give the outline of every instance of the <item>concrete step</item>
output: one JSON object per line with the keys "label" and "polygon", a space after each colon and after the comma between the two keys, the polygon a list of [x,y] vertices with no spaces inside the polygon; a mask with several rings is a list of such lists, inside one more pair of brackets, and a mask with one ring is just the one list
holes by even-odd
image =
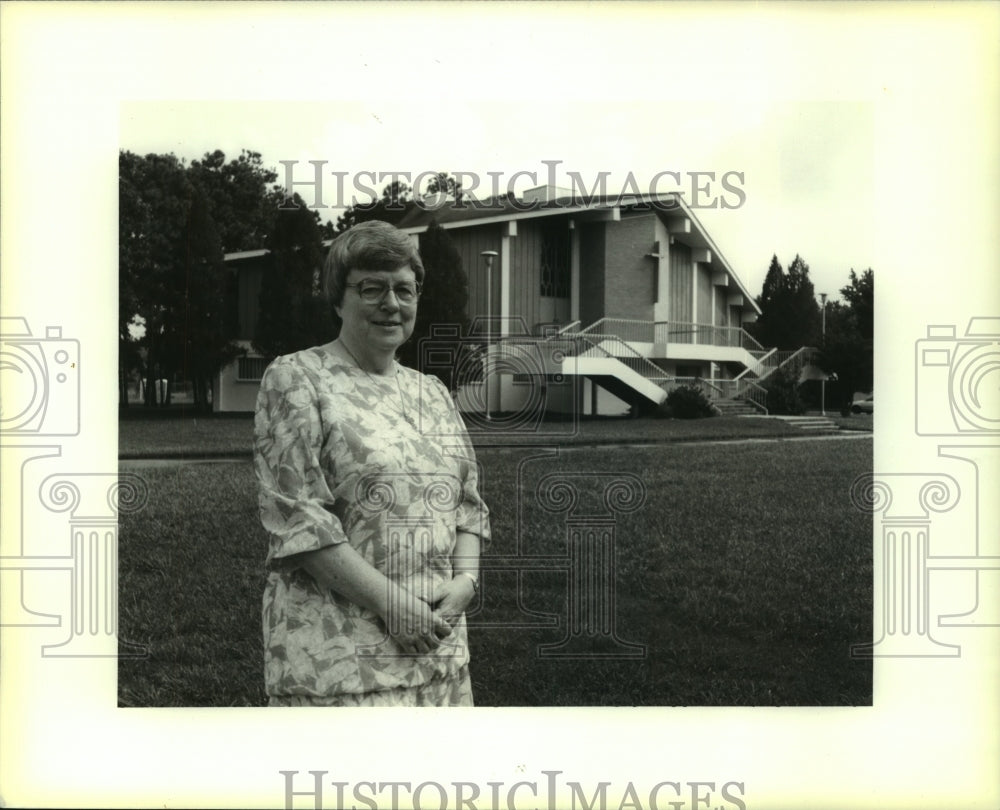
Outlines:
{"label": "concrete step", "polygon": [[718,408],[724,416],[753,415],[759,415],[760,411],[745,402],[732,400],[715,400],[712,404]]}
{"label": "concrete step", "polygon": [[775,415],[770,418],[782,420],[804,431],[812,433],[836,433],[840,431],[839,426],[829,418],[821,416],[787,416]]}

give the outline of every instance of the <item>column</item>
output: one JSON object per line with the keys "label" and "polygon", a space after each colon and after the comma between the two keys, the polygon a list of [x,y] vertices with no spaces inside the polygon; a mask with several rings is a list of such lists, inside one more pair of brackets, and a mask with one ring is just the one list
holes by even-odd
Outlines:
{"label": "column", "polygon": [[148,497],[145,481],[133,474],[53,474],[44,480],[40,489],[41,502],[50,512],[69,512],[71,551],[69,565],[71,572],[70,635],[63,643],[43,647],[42,654],[46,657],[106,657],[145,656],[145,648],[126,641],[117,641],[118,603],[117,556],[118,546],[118,517],[120,512],[136,512],[145,507]]}
{"label": "column", "polygon": [[[617,516],[638,510],[645,501],[645,486],[638,477],[627,473],[552,473],[542,478],[536,491],[539,503],[546,511],[566,514],[565,522],[569,561],[567,576],[568,609],[563,640],[538,646],[540,657],[583,659],[645,658],[646,646],[626,641],[619,637],[616,626],[616,576],[615,533]],[[577,508],[582,495],[589,495],[595,487],[602,487],[601,500],[595,511]]]}
{"label": "column", "polygon": [[875,581],[876,617],[880,617],[881,635],[874,643],[852,645],[852,657],[954,657],[960,654],[959,646],[939,643],[931,635],[929,608],[929,573],[931,512],[941,513],[951,510],[958,502],[959,488],[954,479],[944,474],[870,474],[857,479],[850,495],[856,507],[863,511],[881,515],[881,535],[875,546]]}

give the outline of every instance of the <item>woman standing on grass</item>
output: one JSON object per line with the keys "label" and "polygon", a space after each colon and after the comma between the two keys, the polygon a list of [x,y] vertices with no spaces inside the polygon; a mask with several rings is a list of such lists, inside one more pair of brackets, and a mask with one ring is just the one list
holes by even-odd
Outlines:
{"label": "woman standing on grass", "polygon": [[332,242],[323,272],[323,289],[343,323],[338,338],[328,344],[277,358],[264,373],[256,408],[254,452],[261,520],[269,536],[267,582],[263,602],[265,683],[270,705],[472,705],[464,611],[478,589],[480,544],[489,534],[487,509],[479,494],[476,462],[465,428],[445,387],[439,381],[397,364],[393,355],[412,333],[424,270],[411,238],[384,222],[372,221],[358,224]]}

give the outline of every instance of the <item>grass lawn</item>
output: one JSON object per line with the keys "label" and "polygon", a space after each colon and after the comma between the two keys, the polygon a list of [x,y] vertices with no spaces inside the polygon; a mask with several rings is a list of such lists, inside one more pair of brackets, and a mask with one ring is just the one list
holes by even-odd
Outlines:
{"label": "grass lawn", "polygon": [[[868,705],[872,695],[872,662],[850,659],[849,645],[870,640],[872,629],[872,521],[850,505],[851,481],[873,467],[870,439],[714,445],[676,444],[614,448],[573,447],[545,457],[520,448],[482,448],[483,492],[493,511],[494,541],[485,553],[481,603],[470,615],[473,683],[478,706],[633,705]],[[127,466],[148,481],[150,500],[145,510],[120,518],[120,638],[147,646],[149,656],[119,662],[119,703],[124,706],[195,706],[264,705],[260,617],[265,538],[257,520],[255,484],[249,462]],[[567,611],[566,536],[566,513],[548,513],[537,504],[536,487],[543,474],[624,473],[636,474],[646,488],[645,506],[615,518],[615,631],[620,642],[644,646],[644,655],[631,659],[601,659],[615,645],[581,636],[582,659],[545,658],[541,650],[564,639]],[[205,420],[227,423],[215,439],[208,430],[201,445],[220,446],[251,426],[248,420]],[[599,491],[582,486],[577,509],[593,514],[603,509]],[[519,560],[520,573],[490,566]],[[551,565],[529,560],[526,555],[548,555]],[[558,626],[544,625],[545,617],[557,617]]]}

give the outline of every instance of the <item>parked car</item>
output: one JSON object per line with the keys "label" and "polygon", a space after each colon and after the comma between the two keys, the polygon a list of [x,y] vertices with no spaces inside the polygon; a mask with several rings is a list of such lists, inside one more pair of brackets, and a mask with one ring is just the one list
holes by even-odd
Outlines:
{"label": "parked car", "polygon": [[868,414],[873,414],[873,394],[863,399],[856,400],[852,403],[851,412],[855,414],[865,413]]}

